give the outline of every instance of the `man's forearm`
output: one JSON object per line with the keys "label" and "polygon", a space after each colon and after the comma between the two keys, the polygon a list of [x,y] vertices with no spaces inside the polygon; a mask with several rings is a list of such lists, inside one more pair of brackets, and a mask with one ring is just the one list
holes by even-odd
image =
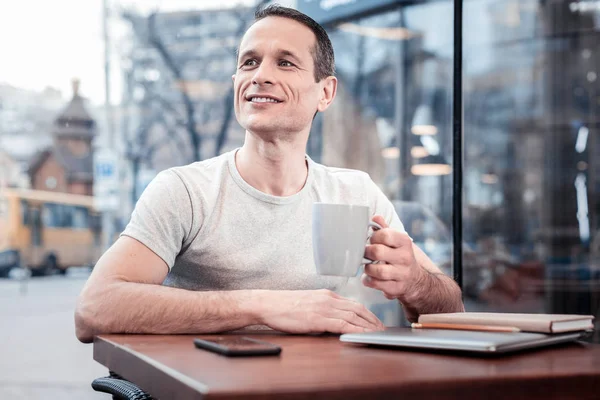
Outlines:
{"label": "man's forearm", "polygon": [[433,273],[423,268],[425,273],[422,276],[415,284],[410,296],[400,300],[404,308],[407,319],[412,322],[416,322],[420,314],[460,312],[464,311],[461,290],[454,280],[448,276],[442,273]]}
{"label": "man's forearm", "polygon": [[119,281],[107,284],[100,288],[87,288],[82,293],[75,313],[77,335],[80,340],[86,342],[92,341],[94,335],[102,333],[139,333],[156,334],[211,333],[238,329],[259,323],[257,308],[259,291],[199,292],[148,284]]}

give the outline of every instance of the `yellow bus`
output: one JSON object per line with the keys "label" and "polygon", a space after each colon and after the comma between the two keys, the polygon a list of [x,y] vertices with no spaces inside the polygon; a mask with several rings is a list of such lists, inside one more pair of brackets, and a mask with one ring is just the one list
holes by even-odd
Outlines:
{"label": "yellow bus", "polygon": [[0,276],[6,276],[12,267],[29,267],[34,275],[51,274],[61,272],[72,266],[93,266],[100,255],[101,245],[101,231],[99,214],[93,209],[93,196],[88,196],[42,191],[8,188],[0,189]]}

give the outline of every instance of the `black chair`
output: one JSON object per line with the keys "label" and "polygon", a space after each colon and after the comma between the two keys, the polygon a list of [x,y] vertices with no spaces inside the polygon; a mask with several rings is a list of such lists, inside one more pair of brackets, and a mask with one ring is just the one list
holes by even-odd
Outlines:
{"label": "black chair", "polygon": [[92,383],[92,387],[95,391],[107,393],[112,395],[113,400],[156,400],[151,396],[136,385],[126,380],[117,374],[109,370],[109,376],[95,379]]}

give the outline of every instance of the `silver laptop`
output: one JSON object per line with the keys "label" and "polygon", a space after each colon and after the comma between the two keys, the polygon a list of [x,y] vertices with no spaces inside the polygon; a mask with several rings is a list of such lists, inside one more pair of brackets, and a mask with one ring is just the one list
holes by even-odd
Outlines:
{"label": "silver laptop", "polygon": [[342,342],[375,345],[430,349],[455,350],[485,353],[501,353],[550,345],[558,343],[574,341],[584,336],[586,332],[573,332],[566,334],[551,335],[538,333],[518,332],[504,333],[456,330],[432,329],[389,328],[382,332],[344,334],[339,337]]}

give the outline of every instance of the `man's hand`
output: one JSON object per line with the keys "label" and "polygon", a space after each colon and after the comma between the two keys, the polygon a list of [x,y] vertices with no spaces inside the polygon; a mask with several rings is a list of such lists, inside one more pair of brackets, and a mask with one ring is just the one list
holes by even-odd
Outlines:
{"label": "man's hand", "polygon": [[308,291],[265,291],[261,304],[265,304],[265,309],[261,311],[261,323],[279,331],[298,334],[317,333],[327,332],[341,334],[381,330],[385,329],[383,323],[372,313],[359,303],[345,298],[329,290],[310,290]]}
{"label": "man's hand", "polygon": [[376,260],[380,263],[365,265],[365,272],[361,278],[364,285],[371,288],[381,290],[387,299],[398,299],[403,300],[419,289],[419,283],[425,279],[428,272],[418,264],[414,253],[413,242],[407,234],[388,228],[382,216],[374,216],[373,221],[381,225],[383,229],[374,232],[370,240],[371,244],[366,247],[365,256],[372,260]]}
{"label": "man's hand", "polygon": [[464,312],[460,289],[453,279],[442,273],[420,248],[414,245],[408,235],[389,228],[381,216],[375,216],[372,220],[384,228],[377,231],[371,236],[371,244],[366,247],[365,256],[370,259],[379,261],[379,263],[366,265],[362,280],[363,284],[368,287],[381,290],[387,299],[398,299],[404,307],[407,318],[411,321],[416,321],[420,314],[455,312]]}

